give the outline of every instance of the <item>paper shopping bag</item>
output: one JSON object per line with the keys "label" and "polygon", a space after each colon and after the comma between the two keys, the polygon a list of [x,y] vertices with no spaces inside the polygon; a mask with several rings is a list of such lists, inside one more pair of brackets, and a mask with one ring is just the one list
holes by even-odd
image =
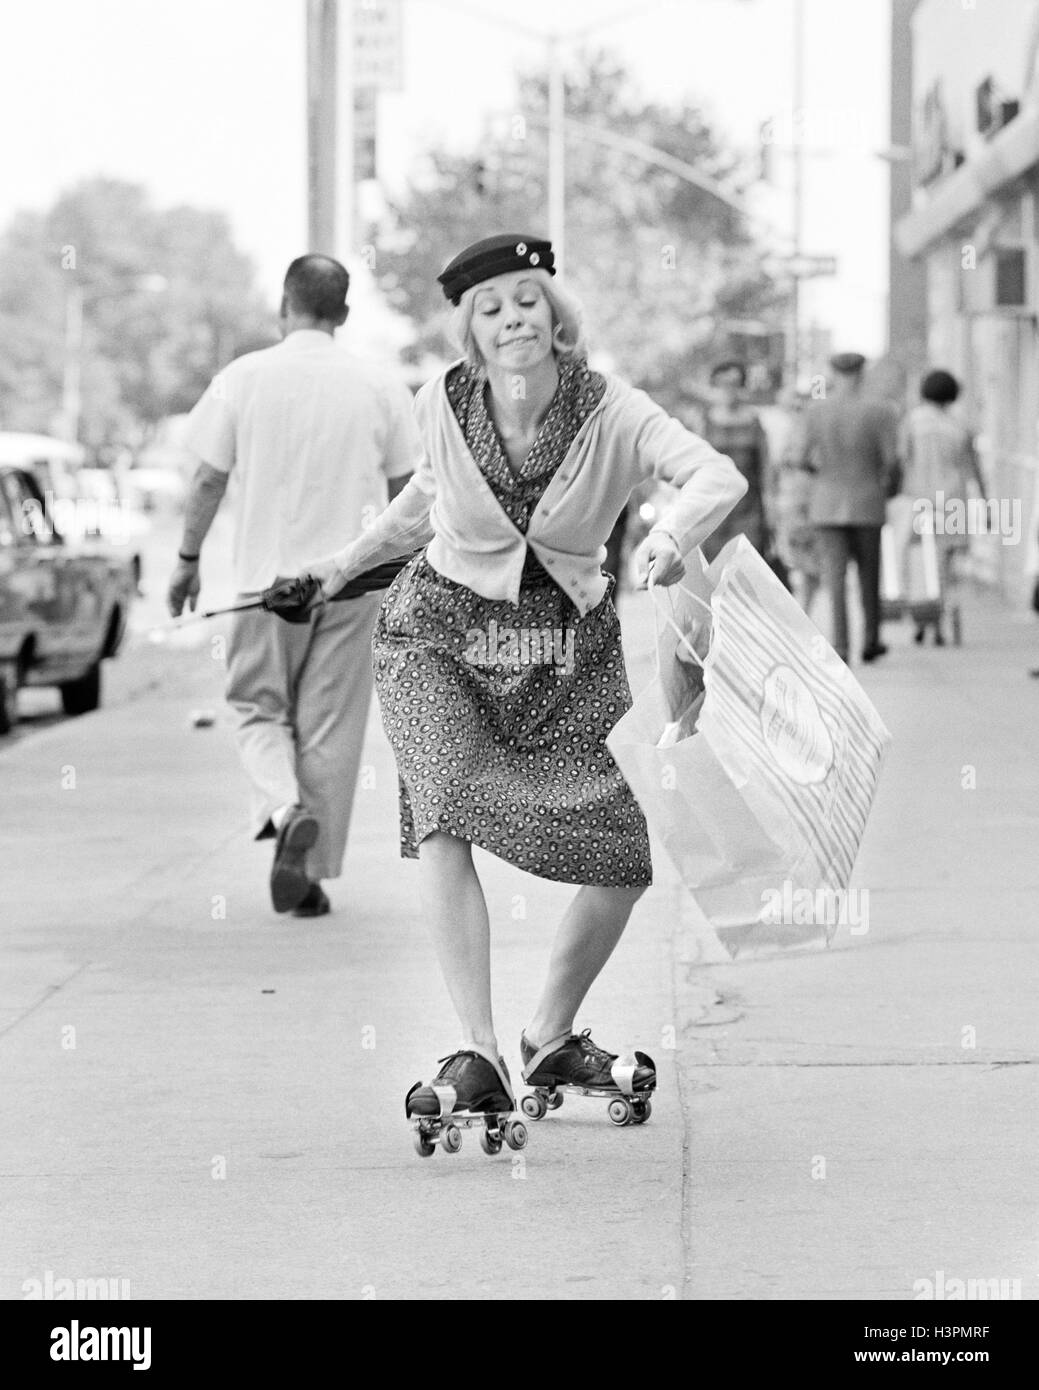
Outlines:
{"label": "paper shopping bag", "polygon": [[[684,591],[668,612],[659,638],[659,673],[609,735],[607,743],[654,831],[707,918],[730,950],[754,940],[798,944],[809,938],[829,939],[836,923],[776,911],[801,892],[832,905],[834,890],[847,890],[890,735],[861,686],[750,543],[742,536],[728,543],[709,567],[698,554],[688,557]],[[682,700],[683,676],[676,670],[682,630],[694,608],[707,604],[710,610],[710,641],[703,663],[703,690],[693,733],[661,747],[664,729],[681,717],[674,702]]]}

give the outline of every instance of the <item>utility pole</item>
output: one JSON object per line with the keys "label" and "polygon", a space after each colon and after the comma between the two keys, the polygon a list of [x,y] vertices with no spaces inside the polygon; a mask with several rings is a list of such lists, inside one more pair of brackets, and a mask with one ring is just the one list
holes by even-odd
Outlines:
{"label": "utility pole", "polygon": [[306,0],[307,99],[308,213],[307,246],[309,251],[332,254],[335,239],[334,194],[333,179],[335,166],[337,31],[336,0]]}
{"label": "utility pole", "polygon": [[[804,151],[805,124],[803,116],[804,104],[804,0],[794,0],[793,107],[793,180],[792,191],[793,213],[793,255],[799,259],[803,253]],[[801,359],[800,316],[800,280],[795,259],[795,273],[792,279],[790,301],[790,316],[787,339],[787,384],[796,386],[800,375]]]}
{"label": "utility pole", "polygon": [[549,97],[548,203],[549,237],[553,248],[556,273],[565,273],[565,94],[559,35],[552,35],[548,41]]}
{"label": "utility pole", "polygon": [[342,264],[348,265],[353,253],[355,198],[355,73],[353,12],[355,0],[338,0],[337,41],[338,70],[336,88],[337,103],[336,120],[336,154],[334,170],[334,183],[336,200],[334,246],[332,253]]}
{"label": "utility pole", "polygon": [[308,203],[308,251],[334,256],[345,262],[352,249],[353,225],[353,89],[352,0],[306,0]]}

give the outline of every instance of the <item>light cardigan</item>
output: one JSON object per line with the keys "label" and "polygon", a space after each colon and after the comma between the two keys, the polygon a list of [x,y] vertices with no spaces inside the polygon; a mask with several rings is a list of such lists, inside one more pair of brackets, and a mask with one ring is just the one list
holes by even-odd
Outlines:
{"label": "light cardigan", "polygon": [[732,461],[669,416],[643,392],[607,374],[605,392],[584,422],[536,507],[525,535],[507,517],[469,450],[444,386],[448,369],[417,392],[414,410],[425,450],[412,479],[360,537],[330,558],[345,579],[427,544],[426,559],[437,572],[488,599],[518,603],[527,545],[583,616],[602,600],[608,583],[600,568],[607,538],[636,485],[650,477],[665,481],[681,490],[655,530],[670,535],[683,555],[699,544],[714,530],[748,488]]}

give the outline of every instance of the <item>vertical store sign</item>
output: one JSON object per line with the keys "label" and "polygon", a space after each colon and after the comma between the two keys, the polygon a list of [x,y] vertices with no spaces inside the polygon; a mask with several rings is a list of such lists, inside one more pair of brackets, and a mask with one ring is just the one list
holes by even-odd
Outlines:
{"label": "vertical store sign", "polygon": [[400,91],[403,87],[403,56],[402,0],[353,0],[354,161],[355,177],[358,181],[376,178],[376,132],[377,92],[382,91]]}

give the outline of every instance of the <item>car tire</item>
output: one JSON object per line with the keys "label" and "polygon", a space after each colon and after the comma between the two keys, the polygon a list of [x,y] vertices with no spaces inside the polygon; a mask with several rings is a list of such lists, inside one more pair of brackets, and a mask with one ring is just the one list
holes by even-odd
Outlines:
{"label": "car tire", "polygon": [[76,716],[91,712],[99,708],[101,701],[101,666],[99,660],[79,679],[61,684],[60,691],[63,708],[66,714]]}
{"label": "car tire", "polygon": [[10,733],[18,719],[17,700],[17,693],[20,683],[18,666],[10,663],[0,666],[0,736]]}

